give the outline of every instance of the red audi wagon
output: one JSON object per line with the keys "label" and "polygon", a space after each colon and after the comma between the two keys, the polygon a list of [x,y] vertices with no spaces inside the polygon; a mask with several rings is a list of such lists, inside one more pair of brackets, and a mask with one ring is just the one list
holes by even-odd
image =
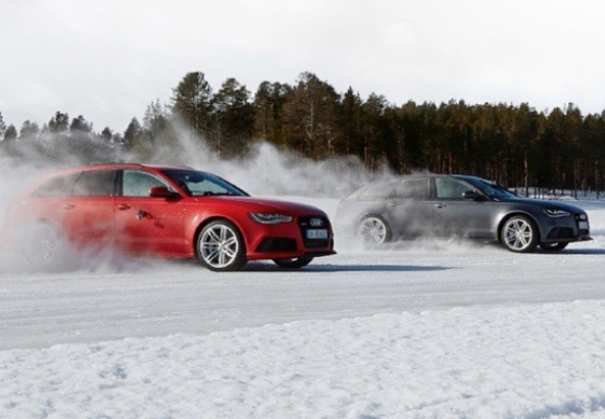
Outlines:
{"label": "red audi wagon", "polygon": [[100,250],[109,246],[125,253],[180,258],[196,258],[207,268],[216,271],[240,270],[250,260],[268,259],[285,268],[302,268],[316,257],[334,254],[332,227],[327,215],[318,208],[303,204],[250,197],[246,192],[217,175],[189,168],[120,163],[88,166],[60,170],[44,176],[11,203],[6,211],[2,236],[3,248],[24,253],[32,262],[43,267],[54,267],[73,256],[73,248]]}

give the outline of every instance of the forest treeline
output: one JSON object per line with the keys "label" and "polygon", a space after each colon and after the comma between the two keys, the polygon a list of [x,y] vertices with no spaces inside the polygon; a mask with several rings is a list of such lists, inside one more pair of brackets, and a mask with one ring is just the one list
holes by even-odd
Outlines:
{"label": "forest treeline", "polygon": [[461,100],[438,104],[408,102],[401,105],[391,104],[383,95],[371,94],[364,100],[351,88],[340,94],[327,82],[308,72],[302,73],[293,85],[263,81],[254,94],[234,78],[229,78],[215,92],[201,72],[192,72],[185,75],[174,89],[170,103],[150,102],[141,121],[134,117],[123,133],[106,126],[100,133],[82,116],[71,119],[68,114],[59,111],[43,126],[26,120],[19,129],[5,123],[0,113],[0,153],[11,158],[60,160],[67,155],[80,162],[121,160],[142,161],[176,150],[184,127],[205,147],[225,159],[245,158],[254,148],[255,141],[264,140],[279,148],[310,159],[319,160],[341,156],[352,156],[360,160],[367,169],[376,170],[387,165],[393,172],[401,174],[422,170],[440,173],[459,173],[479,175],[513,188],[533,186],[555,190],[564,189],[602,192],[605,188],[605,113],[584,115],[574,104],[539,112],[528,104],[468,104]]}

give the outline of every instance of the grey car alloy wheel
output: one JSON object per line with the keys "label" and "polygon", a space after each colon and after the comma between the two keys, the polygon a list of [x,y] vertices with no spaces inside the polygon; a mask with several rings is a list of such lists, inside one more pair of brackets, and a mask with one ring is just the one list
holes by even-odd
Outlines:
{"label": "grey car alloy wheel", "polygon": [[513,216],[505,222],[502,228],[501,237],[503,245],[509,250],[516,252],[530,252],[536,249],[538,242],[539,231],[533,222],[527,216]]}
{"label": "grey car alloy wheel", "polygon": [[390,229],[384,220],[376,216],[368,216],[361,221],[358,231],[362,242],[368,244],[381,244],[390,240]]}

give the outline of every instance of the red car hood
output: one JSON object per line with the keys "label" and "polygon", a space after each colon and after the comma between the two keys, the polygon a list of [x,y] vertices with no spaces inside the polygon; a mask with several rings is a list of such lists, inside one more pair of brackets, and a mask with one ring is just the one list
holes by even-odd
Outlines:
{"label": "red car hood", "polygon": [[210,202],[217,204],[244,206],[248,211],[268,212],[277,212],[294,213],[300,215],[319,215],[326,216],[325,212],[316,207],[305,204],[293,202],[242,196],[207,196],[203,197],[193,197],[192,200],[199,203]]}

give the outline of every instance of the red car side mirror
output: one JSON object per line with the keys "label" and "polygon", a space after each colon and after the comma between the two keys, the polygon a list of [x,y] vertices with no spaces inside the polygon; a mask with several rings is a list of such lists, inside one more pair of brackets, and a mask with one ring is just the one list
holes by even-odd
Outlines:
{"label": "red car side mirror", "polygon": [[170,191],[167,187],[161,186],[158,186],[150,188],[149,192],[149,196],[151,197],[158,198],[174,198],[177,194],[173,192]]}

